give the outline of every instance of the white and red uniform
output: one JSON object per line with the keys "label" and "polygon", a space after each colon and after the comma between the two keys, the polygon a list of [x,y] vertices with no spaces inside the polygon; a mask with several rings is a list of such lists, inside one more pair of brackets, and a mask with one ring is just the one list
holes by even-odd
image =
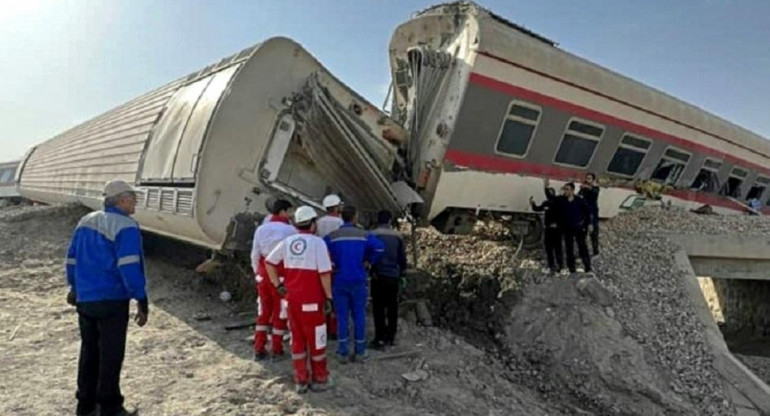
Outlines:
{"label": "white and red uniform", "polygon": [[308,349],[313,382],[324,383],[328,381],[328,372],[326,364],[326,329],[324,309],[326,297],[320,278],[322,274],[331,273],[332,267],[326,244],[322,239],[307,232],[302,232],[284,239],[266,258],[267,263],[276,267],[283,263],[289,308],[289,317],[291,321],[292,349],[292,358],[295,371],[295,383],[300,384],[308,384],[311,378],[307,369]]}
{"label": "white and red uniform", "polygon": [[[267,341],[267,337],[272,325],[271,342],[271,349],[273,354],[281,354],[283,350],[283,337],[287,329],[288,308],[286,299],[281,299],[275,287],[270,281],[265,268],[264,259],[278,244],[288,236],[296,234],[297,230],[290,224],[287,218],[278,216],[272,216],[270,221],[259,226],[255,232],[251,255],[252,266],[256,272],[256,285],[258,297],[258,314],[256,322],[254,341],[254,348],[256,353],[264,353]],[[283,273],[279,267],[279,274]]]}

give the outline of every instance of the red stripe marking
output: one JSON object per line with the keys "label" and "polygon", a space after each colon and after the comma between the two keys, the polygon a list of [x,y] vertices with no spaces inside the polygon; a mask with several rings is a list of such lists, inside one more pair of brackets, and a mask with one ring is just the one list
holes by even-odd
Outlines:
{"label": "red stripe marking", "polygon": [[[470,168],[488,172],[509,173],[550,178],[565,181],[576,181],[586,173],[580,170],[535,163],[493,155],[483,155],[451,149],[447,149],[445,159],[457,166]],[[665,194],[685,200],[742,211],[745,209],[739,204],[724,197],[690,190],[676,189]],[[622,188],[633,189],[629,187],[616,186]]]}
{"label": "red stripe marking", "polygon": [[738,158],[694,142],[687,140],[625,120],[578,105],[510,84],[476,73],[471,73],[470,78],[471,83],[542,105],[555,107],[572,114],[608,125],[614,125],[626,131],[654,139],[663,141],[688,151],[701,153],[727,161],[770,176],[770,169]]}
{"label": "red stripe marking", "polygon": [[590,93],[635,109],[655,116],[696,131],[727,142],[731,144],[749,151],[763,157],[770,157],[770,155],[765,154],[742,144],[708,131],[674,119],[662,114],[631,103],[564,79],[506,59],[480,50],[478,54],[519,68],[538,75]]}

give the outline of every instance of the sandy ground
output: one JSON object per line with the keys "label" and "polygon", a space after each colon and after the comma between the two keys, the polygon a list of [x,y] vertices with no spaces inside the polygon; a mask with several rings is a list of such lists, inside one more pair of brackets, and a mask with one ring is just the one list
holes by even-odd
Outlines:
{"label": "sandy ground", "polygon": [[[122,387],[128,404],[138,407],[141,415],[325,415],[550,415],[571,414],[546,402],[534,391],[503,378],[503,366],[494,358],[447,331],[402,322],[399,346],[385,353],[375,353],[372,362],[342,366],[329,362],[336,387],[333,391],[299,396],[293,392],[290,362],[261,364],[251,361],[251,345],[245,341],[251,330],[226,331],[223,326],[242,319],[235,304],[221,302],[216,296],[221,288],[200,278],[191,269],[157,255],[149,255],[148,268],[151,311],[149,324],[142,329],[130,324]],[[51,415],[74,414],[74,394],[79,342],[76,311],[65,303],[66,288],[62,263],[70,234],[82,210],[68,208],[40,207],[0,211],[0,262],[0,364],[4,372],[0,380],[0,415]],[[430,374],[427,380],[407,383],[400,375],[419,368]],[[412,357],[389,359],[387,354],[414,351]],[[213,319],[200,322],[193,317],[204,314]]]}

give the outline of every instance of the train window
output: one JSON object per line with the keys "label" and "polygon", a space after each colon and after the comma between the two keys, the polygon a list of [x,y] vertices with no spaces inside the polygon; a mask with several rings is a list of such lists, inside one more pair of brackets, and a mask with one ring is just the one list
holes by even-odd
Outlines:
{"label": "train window", "polygon": [[650,140],[628,135],[624,135],[607,169],[608,172],[628,176],[634,176],[642,162],[651,145]]}
{"label": "train window", "polygon": [[0,183],[5,183],[12,182],[13,178],[14,169],[10,168],[12,169],[0,169]]}
{"label": "train window", "polygon": [[569,123],[565,132],[554,160],[554,163],[580,167],[586,167],[590,162],[597,146],[604,132],[604,127],[587,121],[573,119]]}
{"label": "train window", "polygon": [[714,193],[719,190],[719,185],[718,172],[722,165],[722,162],[714,159],[706,159],[698,174],[692,184],[691,189],[697,190],[705,192]]}
{"label": "train window", "polygon": [[739,198],[742,194],[741,186],[748,175],[748,171],[744,169],[738,167],[734,167],[730,174],[730,176],[720,191],[720,195],[729,197],[734,198]]}
{"label": "train window", "polygon": [[541,112],[540,108],[532,105],[516,101],[512,101],[510,105],[501,129],[496,146],[496,152],[517,156],[524,156],[527,152],[540,118]]}
{"label": "train window", "polygon": [[651,180],[659,182],[668,185],[675,185],[686,167],[691,156],[690,154],[674,148],[668,147],[665,152],[656,168],[652,173]]}

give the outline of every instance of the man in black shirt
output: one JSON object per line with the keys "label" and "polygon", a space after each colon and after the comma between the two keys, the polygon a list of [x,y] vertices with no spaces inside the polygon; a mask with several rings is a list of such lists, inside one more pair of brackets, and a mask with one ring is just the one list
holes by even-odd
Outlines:
{"label": "man in black shirt", "polygon": [[564,261],[562,246],[562,231],[560,226],[559,199],[552,187],[545,187],[546,200],[539,205],[536,204],[531,196],[529,202],[534,212],[544,212],[545,238],[545,248],[547,256],[548,267],[552,273],[559,273],[563,269]]}
{"label": "man in black shirt", "polygon": [[590,217],[588,224],[590,225],[589,230],[592,245],[593,255],[595,256],[599,254],[599,212],[598,201],[600,188],[596,184],[596,179],[594,173],[588,173],[586,176],[579,192],[579,196],[583,198],[588,206]]}
{"label": "man in black shirt", "polygon": [[571,273],[576,273],[576,267],[574,249],[574,244],[577,243],[579,253],[586,273],[591,272],[591,265],[586,240],[587,228],[589,224],[590,214],[588,206],[584,199],[575,194],[575,184],[570,182],[564,185],[562,189],[564,195],[561,197],[560,210],[566,250],[567,265]]}

